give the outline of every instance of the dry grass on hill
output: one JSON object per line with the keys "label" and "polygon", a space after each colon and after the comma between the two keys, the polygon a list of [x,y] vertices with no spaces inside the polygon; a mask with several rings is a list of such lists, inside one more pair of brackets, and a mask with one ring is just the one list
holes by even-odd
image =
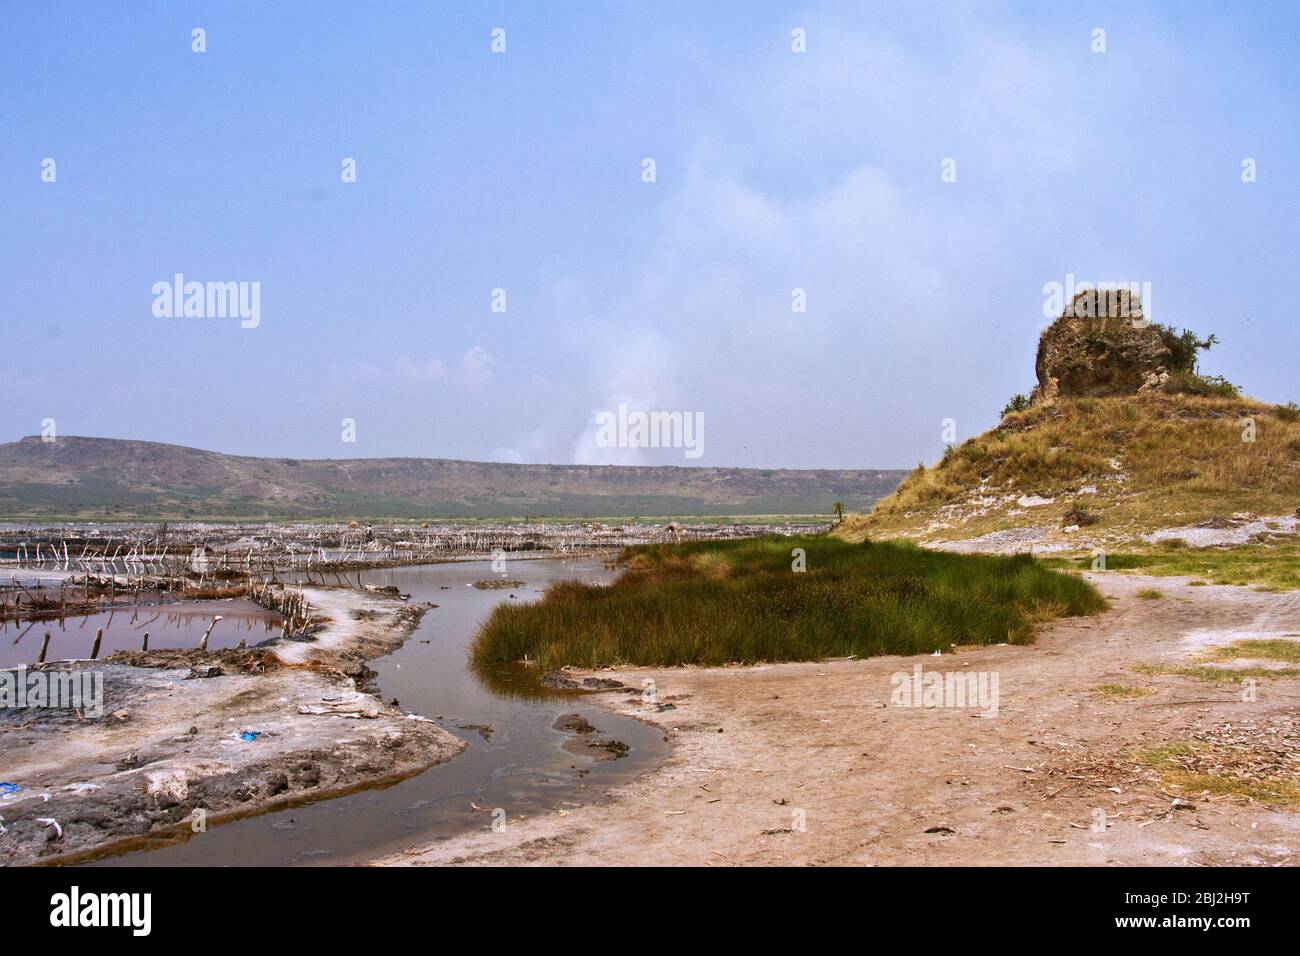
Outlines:
{"label": "dry grass on hill", "polygon": [[[1244,398],[1147,394],[1114,398],[1067,398],[1007,414],[997,428],[947,449],[939,464],[917,468],[867,516],[851,516],[837,532],[852,541],[874,534],[935,533],[964,536],[1030,523],[1096,525],[1098,530],[1142,531],[1246,510],[1261,515],[1293,514],[1300,505],[1300,411],[1293,406],[1275,406]],[[1253,441],[1242,440],[1250,421],[1254,425]]]}

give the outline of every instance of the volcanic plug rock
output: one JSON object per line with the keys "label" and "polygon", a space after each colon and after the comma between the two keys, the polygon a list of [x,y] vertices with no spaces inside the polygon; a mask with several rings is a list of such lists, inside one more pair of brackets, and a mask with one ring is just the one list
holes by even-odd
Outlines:
{"label": "volcanic plug rock", "polygon": [[1078,293],[1040,337],[1036,361],[1037,384],[1032,397],[1037,401],[1051,401],[1058,397],[1100,397],[1130,395],[1163,387],[1170,375],[1171,352],[1158,327],[1145,319],[1139,299],[1125,290],[1088,290]]}

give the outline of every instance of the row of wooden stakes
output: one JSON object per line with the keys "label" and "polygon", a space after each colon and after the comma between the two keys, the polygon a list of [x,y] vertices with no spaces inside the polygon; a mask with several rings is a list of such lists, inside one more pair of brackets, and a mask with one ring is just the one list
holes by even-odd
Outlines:
{"label": "row of wooden stakes", "polygon": [[[197,645],[200,652],[206,652],[210,634],[218,621],[222,620],[222,616],[216,614],[212,619]],[[88,659],[93,660],[98,659],[103,635],[103,627],[97,627]],[[51,631],[45,631],[39,651],[36,664],[45,664],[51,637]],[[150,633],[147,631],[143,633],[141,651],[147,653]]]}

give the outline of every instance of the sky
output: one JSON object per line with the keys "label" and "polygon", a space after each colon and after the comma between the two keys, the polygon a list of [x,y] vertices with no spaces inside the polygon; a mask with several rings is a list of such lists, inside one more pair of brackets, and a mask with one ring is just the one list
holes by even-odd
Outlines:
{"label": "sky", "polygon": [[[421,456],[505,461],[813,468],[902,468],[939,457],[950,418],[959,441],[994,425],[1007,398],[1034,386],[1033,359],[1050,282],[1150,282],[1149,317],[1222,340],[1201,362],[1264,401],[1300,400],[1294,285],[1300,270],[1300,5],[1292,3],[549,3],[6,3],[0,26],[0,442],[38,433],[134,438],[273,457]],[[677,448],[607,447],[598,423],[619,408],[696,415],[705,425],[698,457]],[[258,284],[258,320],[166,313],[155,287],[179,274],[187,281]]]}

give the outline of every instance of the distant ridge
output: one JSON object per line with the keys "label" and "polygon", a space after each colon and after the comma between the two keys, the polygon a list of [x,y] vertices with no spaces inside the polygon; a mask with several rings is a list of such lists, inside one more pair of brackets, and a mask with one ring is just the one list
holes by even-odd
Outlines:
{"label": "distant ridge", "polygon": [[893,489],[907,472],[896,470],[809,470],[694,467],[518,464],[411,458],[301,460],[236,456],[163,443],[61,435],[54,443],[31,437],[0,445],[0,517],[108,519],[392,518],[726,516],[785,514],[828,515],[836,499],[850,510],[862,510]]}

